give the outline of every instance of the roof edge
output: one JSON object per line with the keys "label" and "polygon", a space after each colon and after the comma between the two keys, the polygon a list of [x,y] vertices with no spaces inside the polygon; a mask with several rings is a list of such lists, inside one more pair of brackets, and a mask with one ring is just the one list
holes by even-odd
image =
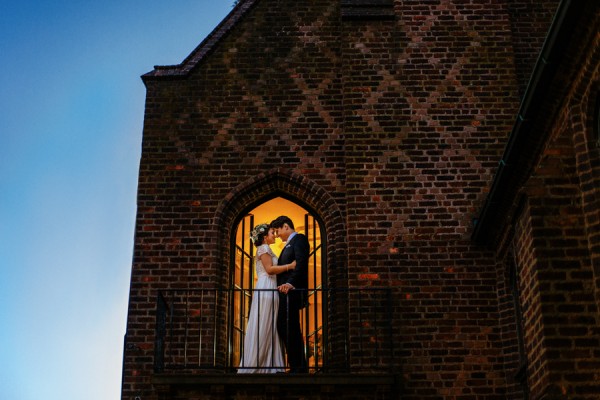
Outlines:
{"label": "roof edge", "polygon": [[154,66],[154,70],[140,76],[144,82],[162,79],[174,79],[187,76],[204,58],[214,50],[217,46],[248,12],[259,0],[240,0],[228,14],[194,50],[179,64],[174,65]]}
{"label": "roof edge", "polygon": [[[508,186],[516,179],[523,176],[530,171],[531,166],[523,168],[524,159],[532,159],[526,155],[539,152],[544,140],[544,135],[532,135],[531,130],[533,121],[537,118],[556,75],[562,57],[569,42],[575,25],[574,21],[580,18],[583,8],[580,3],[570,0],[561,0],[539,55],[524,95],[514,124],[502,157],[478,218],[474,219],[474,228],[471,238],[478,243],[487,244],[491,241],[493,234],[500,226],[499,222],[502,216],[509,210],[518,192],[516,188]],[[493,209],[498,206],[504,206],[500,213]]]}

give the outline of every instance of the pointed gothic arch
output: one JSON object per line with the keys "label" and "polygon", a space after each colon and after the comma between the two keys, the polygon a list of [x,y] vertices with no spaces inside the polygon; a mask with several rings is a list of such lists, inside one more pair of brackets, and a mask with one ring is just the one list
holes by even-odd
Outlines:
{"label": "pointed gothic arch", "polygon": [[[215,213],[214,224],[214,231],[219,232],[217,244],[219,251],[217,263],[227,263],[230,258],[229,239],[234,234],[233,230],[245,213],[260,204],[275,197],[282,197],[301,206],[309,211],[318,218],[320,224],[327,233],[327,252],[326,256],[328,261],[326,286],[345,286],[342,282],[348,282],[345,267],[348,254],[345,235],[346,231],[345,221],[337,204],[330,193],[313,181],[303,176],[280,169],[275,169],[266,173],[262,173],[242,183],[232,190],[220,203]],[[228,277],[224,270],[219,279],[219,284],[223,287],[228,287]]]}

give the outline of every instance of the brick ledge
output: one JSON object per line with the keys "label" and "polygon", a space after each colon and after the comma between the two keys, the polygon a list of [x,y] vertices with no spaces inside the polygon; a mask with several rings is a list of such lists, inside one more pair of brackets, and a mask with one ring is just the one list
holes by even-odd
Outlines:
{"label": "brick ledge", "polygon": [[249,386],[276,385],[332,385],[353,386],[357,385],[361,386],[366,385],[394,385],[399,383],[400,379],[399,375],[391,374],[302,374],[293,375],[287,374],[205,374],[201,375],[179,374],[155,374],[152,378],[152,383],[156,385],[178,387],[226,385],[245,385]]}

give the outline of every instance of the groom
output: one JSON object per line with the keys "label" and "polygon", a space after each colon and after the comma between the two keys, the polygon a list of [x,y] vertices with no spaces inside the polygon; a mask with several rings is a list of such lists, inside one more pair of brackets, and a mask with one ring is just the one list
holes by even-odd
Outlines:
{"label": "groom", "polygon": [[300,309],[305,307],[308,283],[308,272],[309,242],[305,235],[296,233],[291,219],[286,216],[280,216],[271,222],[271,226],[275,231],[276,235],[286,244],[280,255],[278,264],[282,265],[292,263],[295,259],[296,263],[295,269],[277,275],[277,282],[280,296],[277,325],[278,332],[285,345],[291,373],[303,373],[308,372],[306,358],[304,354],[304,344],[300,324]]}

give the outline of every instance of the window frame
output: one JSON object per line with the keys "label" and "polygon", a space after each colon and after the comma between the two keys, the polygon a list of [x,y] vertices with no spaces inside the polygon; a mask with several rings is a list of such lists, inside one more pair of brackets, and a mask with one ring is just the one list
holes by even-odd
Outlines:
{"label": "window frame", "polygon": [[[235,372],[243,350],[243,337],[250,309],[249,301],[242,303],[240,307],[236,307],[236,302],[251,291],[255,280],[249,279],[249,288],[242,287],[236,288],[236,278],[235,273],[238,251],[238,229],[248,217],[251,226],[244,225],[241,242],[247,242],[241,247],[247,256],[251,255],[249,274],[254,275],[254,259],[255,249],[247,233],[254,227],[255,219],[249,211],[277,197],[281,197],[293,203],[305,211],[304,222],[305,231],[310,226],[311,232],[298,231],[308,237],[310,244],[311,254],[309,260],[309,268],[314,267],[313,282],[309,282],[309,295],[321,300],[320,306],[310,306],[302,310],[300,315],[302,331],[305,341],[305,351],[311,372],[317,372],[327,366],[327,353],[326,349],[328,344],[327,331],[327,297],[322,289],[327,287],[326,237],[324,225],[318,214],[301,202],[279,195],[266,199],[250,207],[235,220],[230,238],[229,283],[227,301],[227,337],[226,356],[227,370]],[[314,320],[319,320],[319,313],[321,318],[321,324],[309,331],[311,325],[309,311]],[[318,282],[316,274],[319,261],[316,257],[320,258],[320,283],[317,288],[310,284]],[[319,334],[319,330],[321,335],[317,344],[312,337]],[[236,310],[244,314],[240,316],[235,316]],[[242,326],[236,326],[236,322],[242,321]],[[309,361],[312,353],[314,357],[314,362]],[[240,293],[236,300],[236,290]],[[312,225],[308,222],[312,217]],[[317,238],[320,243],[316,247]],[[250,251],[244,251],[249,246]],[[239,348],[239,353],[235,353]]]}

